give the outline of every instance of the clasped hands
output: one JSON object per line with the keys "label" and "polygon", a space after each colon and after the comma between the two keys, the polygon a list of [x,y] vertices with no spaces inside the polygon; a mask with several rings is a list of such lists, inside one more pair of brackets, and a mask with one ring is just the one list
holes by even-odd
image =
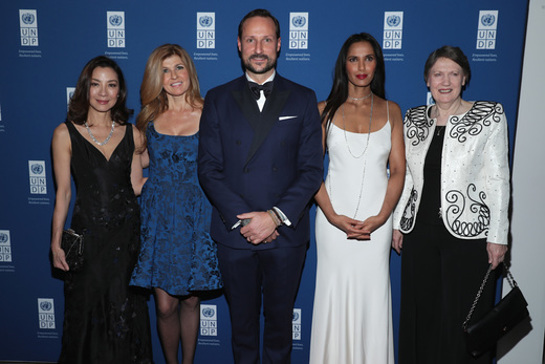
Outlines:
{"label": "clasped hands", "polygon": [[363,240],[370,240],[372,231],[373,232],[379,227],[384,224],[384,220],[383,220],[378,216],[372,216],[363,221],[357,220],[344,215],[336,215],[329,221],[338,228],[346,233],[348,239]]}
{"label": "clasped hands", "polygon": [[279,235],[276,224],[268,212],[260,211],[262,212],[250,212],[237,215],[237,218],[241,220],[246,219],[250,219],[250,222],[245,226],[241,227],[240,232],[249,243],[256,245],[263,243],[268,243],[276,239]]}

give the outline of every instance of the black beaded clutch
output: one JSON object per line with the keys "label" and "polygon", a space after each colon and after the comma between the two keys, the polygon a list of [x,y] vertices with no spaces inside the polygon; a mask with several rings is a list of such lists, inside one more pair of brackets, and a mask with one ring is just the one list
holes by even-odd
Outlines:
{"label": "black beaded clutch", "polygon": [[81,269],[83,265],[84,259],[84,239],[83,235],[76,233],[73,229],[63,230],[61,246],[65,253],[65,258],[71,272],[72,271],[77,271]]}

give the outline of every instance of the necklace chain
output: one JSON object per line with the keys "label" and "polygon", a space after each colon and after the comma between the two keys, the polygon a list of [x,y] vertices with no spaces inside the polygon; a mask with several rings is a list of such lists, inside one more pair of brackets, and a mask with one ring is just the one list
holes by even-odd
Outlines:
{"label": "necklace chain", "polygon": [[[346,130],[345,122],[344,105],[342,112],[343,125],[344,135],[348,151],[354,158],[359,159],[365,155],[369,145],[371,132],[372,117],[374,100],[373,93],[371,93],[371,106],[370,115],[369,128],[367,136],[366,146],[362,154],[358,156],[354,156],[350,148],[348,141]],[[365,179],[366,165],[367,160],[364,160],[363,165],[361,182],[360,189],[358,196],[358,200],[357,205],[353,217],[355,219],[359,211],[361,203],[363,192],[364,183]],[[333,202],[331,183],[332,176],[328,173],[329,197],[332,204]]]}
{"label": "necklace chain", "polygon": [[[345,122],[345,107],[343,104],[342,109],[342,116],[343,126],[344,136],[348,151],[354,158],[358,159],[364,156],[368,148],[369,144],[369,140],[371,132],[372,120],[373,113],[374,97],[371,97],[370,119],[369,120],[369,128],[367,136],[367,143],[364,150],[363,151],[359,156],[354,155],[354,154],[351,149],[348,140]],[[373,96],[373,93],[369,94]]]}
{"label": "necklace chain", "polygon": [[84,124],[86,128],[89,135],[93,141],[95,143],[100,146],[103,146],[107,144],[111,138],[113,134],[115,126],[115,121],[112,120],[112,124],[111,129],[109,134],[103,142],[99,142],[92,133],[88,124],[86,120],[84,123]]}
{"label": "necklace chain", "polygon": [[354,101],[359,101],[364,100],[370,97],[373,93],[371,91],[368,95],[358,98],[350,96],[349,94],[348,97],[349,98]]}

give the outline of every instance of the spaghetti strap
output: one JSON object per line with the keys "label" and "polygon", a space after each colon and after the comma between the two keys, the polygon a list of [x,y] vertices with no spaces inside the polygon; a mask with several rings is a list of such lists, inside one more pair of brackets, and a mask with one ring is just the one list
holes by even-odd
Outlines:
{"label": "spaghetti strap", "polygon": [[386,100],[387,110],[387,119],[389,122],[389,102],[390,101]]}

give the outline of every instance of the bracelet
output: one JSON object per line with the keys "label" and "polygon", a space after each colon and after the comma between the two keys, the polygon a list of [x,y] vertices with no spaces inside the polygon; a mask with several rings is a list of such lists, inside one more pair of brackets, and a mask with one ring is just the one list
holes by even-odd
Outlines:
{"label": "bracelet", "polygon": [[277,227],[281,225],[282,223],[280,219],[279,219],[277,215],[274,211],[275,210],[267,210],[267,212],[270,216]]}
{"label": "bracelet", "polygon": [[280,226],[284,221],[282,217],[279,212],[278,212],[276,208],[273,208],[272,210],[280,222]]}

